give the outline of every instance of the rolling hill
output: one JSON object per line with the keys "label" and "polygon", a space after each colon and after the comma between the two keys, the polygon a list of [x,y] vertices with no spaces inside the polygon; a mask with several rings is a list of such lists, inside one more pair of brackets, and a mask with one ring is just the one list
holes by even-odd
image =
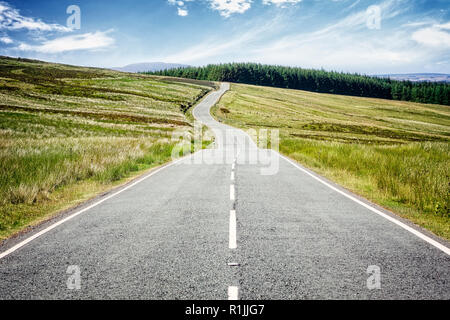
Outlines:
{"label": "rolling hill", "polygon": [[189,108],[213,88],[211,83],[170,79],[136,75],[103,69],[78,67],[48,63],[32,60],[0,57],[0,240],[32,223],[50,216],[56,211],[79,203],[97,193],[106,190],[126,178],[170,160],[172,148],[177,143],[171,140],[174,131],[190,132],[193,120],[186,114]]}

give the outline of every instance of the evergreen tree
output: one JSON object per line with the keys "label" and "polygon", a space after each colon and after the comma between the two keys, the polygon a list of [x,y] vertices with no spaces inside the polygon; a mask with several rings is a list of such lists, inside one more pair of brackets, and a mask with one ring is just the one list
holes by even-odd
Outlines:
{"label": "evergreen tree", "polygon": [[316,92],[379,98],[449,105],[450,97],[450,84],[425,82],[419,83],[413,83],[409,81],[396,81],[386,78],[379,78],[356,74],[333,72],[328,72],[324,70],[318,70],[266,65],[251,63],[230,63],[226,64],[210,65],[200,67],[180,68],[149,73],[164,76],[171,76],[213,81],[223,81],[303,90]]}

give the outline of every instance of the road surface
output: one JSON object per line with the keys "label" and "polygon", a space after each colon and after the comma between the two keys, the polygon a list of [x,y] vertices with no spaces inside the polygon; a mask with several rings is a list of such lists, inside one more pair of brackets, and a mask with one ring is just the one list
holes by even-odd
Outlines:
{"label": "road surface", "polygon": [[208,95],[194,110],[194,116],[217,134],[215,147],[182,159],[146,176],[123,189],[109,194],[42,226],[37,230],[5,243],[0,250],[0,299],[303,299],[450,299],[450,258],[447,243],[425,234],[395,219],[391,215],[271,151],[258,149],[247,134],[214,121],[210,114],[210,108],[230,86],[222,84],[221,89]]}

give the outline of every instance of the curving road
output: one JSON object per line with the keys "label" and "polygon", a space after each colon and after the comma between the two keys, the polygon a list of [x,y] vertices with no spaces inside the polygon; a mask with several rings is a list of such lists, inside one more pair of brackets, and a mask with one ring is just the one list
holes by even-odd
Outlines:
{"label": "curving road", "polygon": [[115,191],[70,212],[30,233],[5,243],[0,250],[0,299],[450,299],[450,245],[394,217],[389,213],[348,192],[274,152],[257,148],[247,134],[217,122],[210,115],[210,109],[230,87],[223,83],[221,88],[207,96],[193,111],[195,118],[210,127],[216,135],[215,148],[204,150],[163,167],[123,188]]}

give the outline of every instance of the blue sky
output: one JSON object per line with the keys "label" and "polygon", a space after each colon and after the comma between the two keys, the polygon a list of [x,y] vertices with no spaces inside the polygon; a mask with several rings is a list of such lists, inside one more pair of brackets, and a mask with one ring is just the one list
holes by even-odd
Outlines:
{"label": "blue sky", "polygon": [[[18,56],[78,65],[112,67],[141,62],[159,61],[200,65],[211,63],[246,61],[371,74],[425,72],[450,73],[450,0],[383,0],[377,1],[355,0],[124,0],[38,0],[0,0],[0,55]],[[67,8],[73,4],[80,8],[81,16],[79,30],[67,24],[68,17]]]}

